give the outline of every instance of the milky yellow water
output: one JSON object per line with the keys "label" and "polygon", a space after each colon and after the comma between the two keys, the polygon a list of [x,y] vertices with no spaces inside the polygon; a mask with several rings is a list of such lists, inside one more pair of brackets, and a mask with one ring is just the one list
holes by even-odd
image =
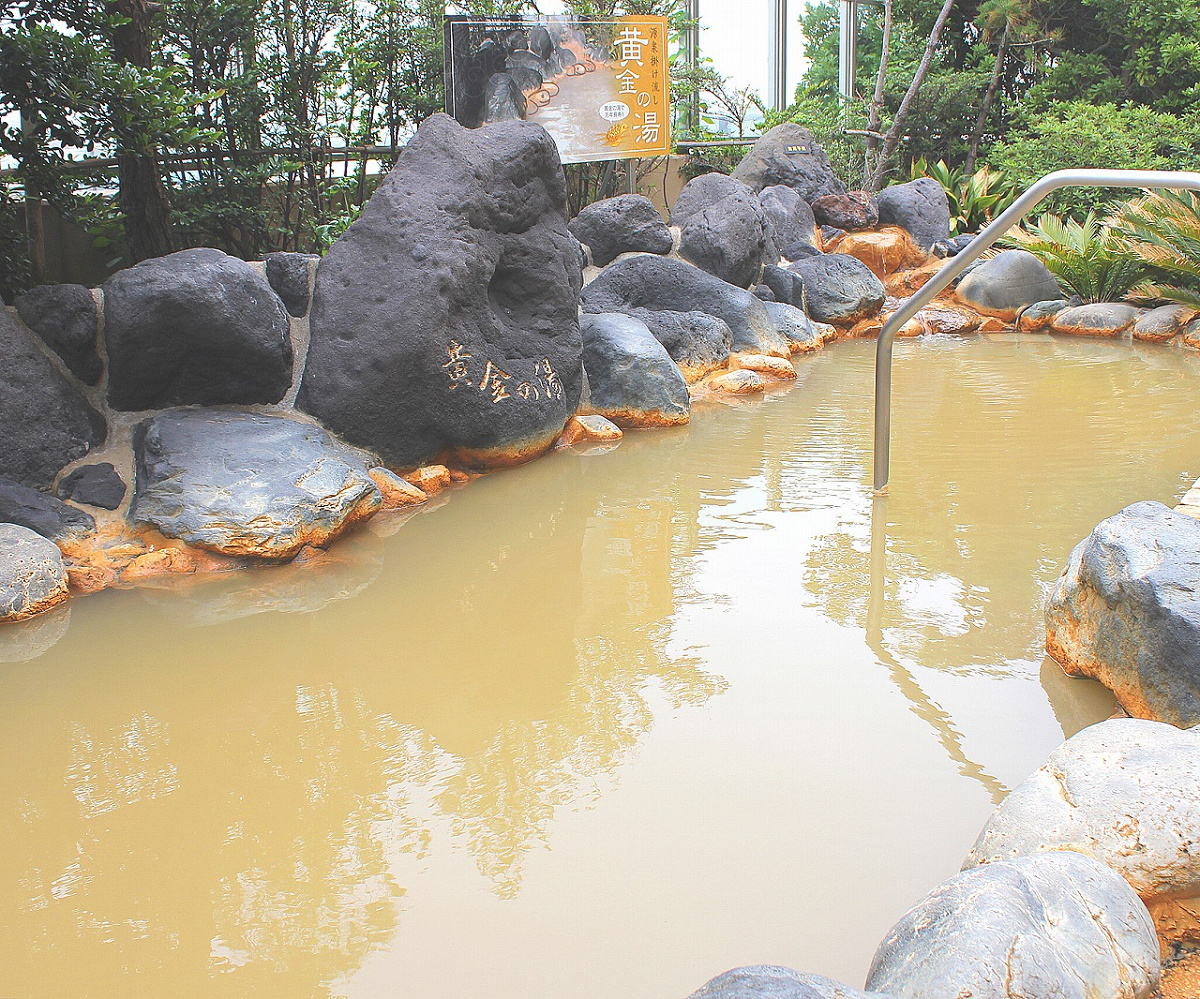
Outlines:
{"label": "milky yellow water", "polygon": [[798,362],[801,382],[787,395],[697,411],[690,428],[630,435],[611,453],[564,453],[476,482],[407,522],[379,520],[339,546],[324,569],[283,568],[195,584],[99,594],[1,638],[0,698],[0,996],[331,996],[430,999],[681,999],[711,976],[738,963],[775,962],[861,984],[875,946],[892,922],[936,882],[955,872],[994,803],[1067,735],[1113,710],[1101,690],[1043,665],[1040,600],[1073,546],[1097,521],[1140,498],[1175,502],[1200,470],[1193,428],[1200,358],[1168,347],[1007,337],[902,342],[897,346],[892,497],[869,499],[873,343],[842,343]]}

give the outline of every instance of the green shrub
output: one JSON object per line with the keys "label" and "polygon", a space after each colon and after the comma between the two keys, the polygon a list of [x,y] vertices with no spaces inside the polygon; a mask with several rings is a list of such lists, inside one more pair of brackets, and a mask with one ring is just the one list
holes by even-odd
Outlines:
{"label": "green shrub", "polygon": [[1005,171],[984,166],[968,178],[960,167],[949,167],[944,160],[929,165],[923,157],[913,161],[909,180],[927,176],[938,181],[946,192],[950,211],[950,235],[978,232],[1011,205],[1019,193],[1019,186]]}
{"label": "green shrub", "polygon": [[1160,191],[1124,204],[1112,221],[1114,231],[1131,253],[1135,253],[1148,264],[1150,280],[1134,288],[1134,297],[1151,301],[1175,301],[1200,309],[1200,197],[1194,192]]}
{"label": "green shrub", "polygon": [[[995,145],[988,156],[988,163],[1009,173],[1025,189],[1046,174],[1061,169],[1086,168],[1159,169],[1192,170],[1200,168],[1200,114],[1175,115],[1157,112],[1145,106],[1093,105],[1085,102],[1053,103],[1047,112],[1033,116],[1004,141]],[[1048,210],[1078,218],[1091,211],[1101,215],[1123,192],[1109,189],[1075,188],[1058,191],[1044,204]]]}
{"label": "green shrub", "polygon": [[1090,212],[1082,222],[1047,214],[1026,228],[1014,228],[1002,242],[1027,250],[1040,259],[1065,291],[1077,295],[1086,302],[1106,302],[1120,300],[1150,271],[1146,261],[1128,248],[1126,242]]}

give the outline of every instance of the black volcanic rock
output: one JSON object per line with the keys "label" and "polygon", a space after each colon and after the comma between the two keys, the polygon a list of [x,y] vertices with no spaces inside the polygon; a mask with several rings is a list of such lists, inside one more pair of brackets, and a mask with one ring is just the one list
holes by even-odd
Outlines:
{"label": "black volcanic rock", "polygon": [[95,301],[89,289],[79,284],[40,285],[17,297],[14,303],[21,320],[59,356],[74,375],[87,384],[94,385],[99,382],[103,367],[97,348],[99,317]]}
{"label": "black volcanic rock", "polygon": [[119,507],[125,495],[127,487],[112,463],[104,462],[91,465],[80,466],[69,473],[60,480],[55,491],[60,498],[113,511]]}
{"label": "black volcanic rock", "polygon": [[673,242],[671,232],[649,199],[641,195],[629,194],[603,200],[586,207],[571,222],[569,228],[579,241],[590,248],[593,262],[598,266],[605,266],[622,253],[636,251],[658,254],[670,253]]}
{"label": "black volcanic rock", "polygon": [[845,194],[845,187],[834,173],[826,153],[809,130],[793,123],[783,123],[772,128],[755,143],[732,173],[732,177],[743,182],[756,191],[781,183],[792,188],[809,204],[825,194]]}
{"label": "black volcanic rock", "polygon": [[533,458],[551,446],[578,402],[582,378],[582,343],[578,319],[580,286],[579,244],[567,228],[565,180],[554,141],[537,123],[509,122],[469,131],[442,113],[427,120],[357,220],[318,265],[310,318],[311,344],[297,405],[351,442],[378,451],[391,466],[413,467],[437,458],[469,467],[499,466]]}
{"label": "black volcanic rock", "polygon": [[292,376],[292,354],[286,309],[266,279],[245,262],[215,249],[199,248],[147,260],[112,276],[104,285],[105,338],[109,357],[108,401],[115,410],[140,410],[182,405],[275,403],[287,392]]}
{"label": "black volcanic rock", "polygon": [[61,468],[86,454],[90,448],[104,440],[107,428],[105,420],[43,353],[31,335],[6,309],[0,308],[0,422],[5,431],[0,436],[0,473],[28,486],[48,487]]}
{"label": "black volcanic rock", "polygon": [[305,316],[309,306],[309,262],[319,258],[314,255],[290,252],[277,252],[266,255],[265,260],[267,280],[283,302],[289,314],[297,318]]}

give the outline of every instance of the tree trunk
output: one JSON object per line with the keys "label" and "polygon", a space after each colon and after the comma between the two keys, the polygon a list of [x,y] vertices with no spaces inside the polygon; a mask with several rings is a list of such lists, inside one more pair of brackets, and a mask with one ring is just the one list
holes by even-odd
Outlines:
{"label": "tree trunk", "polygon": [[884,87],[890,49],[890,37],[892,29],[892,0],[884,0],[884,23],[880,63],[871,105],[864,157],[864,184],[869,183],[875,168],[875,155],[879,145],[878,135],[884,96]]}
{"label": "tree trunk", "polygon": [[1000,82],[1003,62],[1007,52],[1009,36],[1009,28],[1006,24],[1000,43],[989,85],[984,97],[978,118],[970,138],[968,154],[964,166],[964,176],[969,177],[973,175],[979,147],[988,115]]}
{"label": "tree trunk", "polygon": [[865,187],[868,191],[878,191],[882,185],[888,162],[898,146],[910,110],[928,73],[944,27],[956,0],[945,0],[931,32],[921,61],[898,110],[892,125],[885,136],[881,154]]}
{"label": "tree trunk", "polygon": [[[136,261],[170,253],[172,249],[170,202],[162,178],[156,152],[152,145],[118,137],[116,151],[118,164],[119,206],[125,217],[125,225],[131,257]],[[113,53],[117,63],[150,69],[152,53],[149,21],[161,5],[145,0],[109,0],[109,10],[125,20],[113,29],[112,41]]]}

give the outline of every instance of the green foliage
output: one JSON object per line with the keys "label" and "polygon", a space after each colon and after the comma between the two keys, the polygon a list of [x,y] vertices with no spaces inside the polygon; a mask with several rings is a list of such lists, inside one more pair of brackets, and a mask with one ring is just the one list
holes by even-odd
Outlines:
{"label": "green foliage", "polygon": [[927,176],[938,181],[946,191],[950,212],[950,234],[954,235],[978,232],[1011,205],[1020,193],[1020,187],[1015,180],[1003,171],[984,166],[971,175],[966,177],[962,168],[948,166],[944,160],[930,165],[921,157],[912,164],[909,180]]}
{"label": "green foliage", "polygon": [[1200,310],[1200,197],[1194,192],[1160,191],[1134,200],[1122,206],[1112,221],[1113,229],[1129,252],[1136,254],[1148,264],[1151,279],[1135,288],[1134,297],[1151,301],[1170,301],[1182,303]]}
{"label": "green foliage", "polygon": [[[1007,171],[1024,189],[1051,171],[1074,168],[1178,169],[1193,170],[1200,167],[1200,114],[1174,115],[1135,105],[1121,107],[1074,102],[1053,104],[1048,111],[1033,116],[990,151],[987,160],[992,166]],[[1046,202],[1050,211],[1077,216],[1093,211],[1101,215],[1119,194],[1108,189],[1078,188],[1058,192]]]}
{"label": "green foliage", "polygon": [[1086,302],[1109,302],[1121,299],[1144,278],[1149,269],[1146,260],[1130,250],[1125,241],[1092,212],[1081,222],[1047,213],[1030,226],[1014,228],[1004,239],[1004,243],[1027,250],[1037,256],[1053,275],[1064,290],[1077,295]]}

